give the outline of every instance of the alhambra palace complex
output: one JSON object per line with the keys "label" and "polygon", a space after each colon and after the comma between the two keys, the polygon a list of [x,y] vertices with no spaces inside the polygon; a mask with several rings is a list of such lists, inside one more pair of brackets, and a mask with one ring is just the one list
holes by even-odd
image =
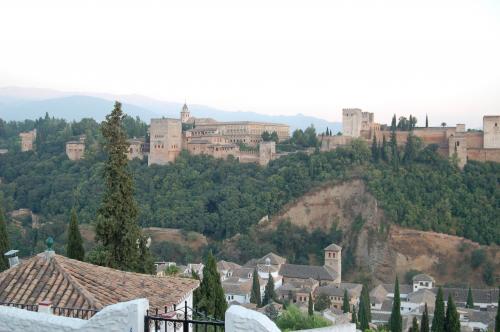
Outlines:
{"label": "alhambra palace complex", "polygon": [[[425,145],[436,144],[438,147],[438,152],[444,156],[454,157],[455,153],[459,165],[462,169],[467,160],[488,161],[500,162],[500,115],[483,116],[483,131],[466,131],[465,124],[458,124],[454,127],[416,127],[412,132],[416,137],[420,138]],[[350,143],[354,138],[363,139],[370,143],[375,135],[377,141],[382,142],[384,135],[388,142],[391,132],[389,126],[379,124],[374,122],[374,113],[364,112],[360,109],[355,108],[353,109],[343,109],[343,134],[340,136],[328,136],[320,137],[322,151],[328,151]],[[410,132],[411,131],[396,131],[398,145],[404,145]]]}
{"label": "alhambra palace complex", "polygon": [[[289,139],[289,125],[283,124],[244,121],[230,122],[221,122],[208,118],[196,118],[191,116],[188,108],[185,103],[178,119],[168,118],[152,119],[149,128],[150,140],[149,144],[143,139],[129,139],[128,159],[148,157],[148,165],[156,164],[164,165],[175,160],[183,149],[194,155],[203,154],[225,159],[230,155],[242,162],[251,162],[266,165],[272,160],[287,153],[277,153],[275,142],[263,142],[262,137],[263,132],[276,133],[280,142]],[[458,124],[454,127],[416,127],[411,132],[426,145],[437,144],[439,153],[444,156],[456,157],[461,168],[470,160],[500,162],[500,115],[485,115],[483,119],[483,131],[467,131],[464,124]],[[380,143],[384,136],[388,142],[391,132],[389,126],[374,122],[374,113],[365,112],[357,108],[343,109],[343,134],[336,136],[318,135],[321,145],[321,151],[330,151],[338,147],[350,144],[354,138],[365,140],[370,144],[374,136]],[[66,154],[71,161],[83,158],[85,150],[85,137],[80,137],[79,141],[70,141],[66,143]],[[36,128],[34,130],[20,134],[22,151],[29,151],[33,149],[33,144],[36,137]],[[410,131],[395,131],[399,145],[405,145]],[[251,148],[240,151],[240,143]]]}

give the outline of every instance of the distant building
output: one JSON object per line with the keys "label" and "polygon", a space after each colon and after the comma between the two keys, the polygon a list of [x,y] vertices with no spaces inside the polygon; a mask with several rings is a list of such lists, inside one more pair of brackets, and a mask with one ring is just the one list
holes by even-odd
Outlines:
{"label": "distant building", "polygon": [[127,152],[127,156],[128,160],[132,160],[136,158],[141,159],[143,159],[146,154],[145,149],[145,143],[142,139],[138,139],[134,138],[135,139],[128,139],[127,142],[129,145],[128,151]]}
{"label": "distant building", "polygon": [[78,161],[84,157],[85,149],[85,136],[81,136],[78,141],[70,141],[66,142],[66,154],[70,160],[74,161]]}
{"label": "distant building", "polygon": [[148,160],[148,165],[156,164],[160,165],[164,165],[174,161],[180,153],[182,148],[182,130],[181,121],[177,119],[167,119],[164,118],[160,119],[151,119],[150,132],[150,150]]}
{"label": "distant building", "polygon": [[27,132],[23,132],[19,134],[19,135],[21,139],[21,151],[24,152],[33,150],[33,145],[36,138],[37,130],[35,129],[32,130]]}

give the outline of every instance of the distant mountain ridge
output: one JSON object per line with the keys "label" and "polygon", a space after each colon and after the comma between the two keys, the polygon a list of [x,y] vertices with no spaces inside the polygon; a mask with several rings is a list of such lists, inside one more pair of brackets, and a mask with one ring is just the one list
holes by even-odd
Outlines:
{"label": "distant mountain ridge", "polygon": [[[117,95],[101,93],[66,92],[48,89],[13,87],[0,88],[0,119],[21,121],[27,119],[33,119],[44,116],[46,112],[51,116],[62,118],[71,121],[90,117],[102,122],[107,113],[112,109],[114,100],[122,101],[124,112],[133,117],[137,116],[148,123],[151,118],[158,117],[171,117],[178,118],[182,103],[163,101],[139,95]],[[213,118],[219,121],[254,121],[284,123],[289,125],[292,131],[298,128],[303,129],[312,124],[318,132],[323,132],[327,127],[334,132],[341,131],[341,123],[328,121],[323,119],[301,114],[293,115],[269,115],[246,111],[226,111],[207,106],[194,104],[189,106],[192,116]]]}

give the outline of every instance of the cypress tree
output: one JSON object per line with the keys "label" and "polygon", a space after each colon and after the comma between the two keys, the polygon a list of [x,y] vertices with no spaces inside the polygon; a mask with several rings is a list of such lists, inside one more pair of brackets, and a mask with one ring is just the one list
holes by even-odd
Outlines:
{"label": "cypress tree", "polygon": [[434,332],[444,332],[445,309],[444,306],[443,291],[441,287],[439,287],[436,297],[435,303],[434,318],[433,316],[431,331]]}
{"label": "cypress tree", "polygon": [[[497,310],[495,322],[495,332],[500,332],[500,297],[499,295]],[[500,292],[500,286],[499,288],[499,294]]]}
{"label": "cypress tree", "polygon": [[2,207],[2,203],[0,200],[0,256],[1,254],[0,261],[0,272],[5,270],[9,268],[9,264],[7,259],[4,255],[6,252],[10,250],[10,245],[7,230],[6,223]]}
{"label": "cypress tree", "polygon": [[426,118],[425,127],[428,128],[428,116],[426,113]]}
{"label": "cypress tree", "polygon": [[394,115],[391,126],[391,133],[390,140],[391,154],[392,162],[395,169],[399,168],[399,155],[397,143],[396,130],[396,116]]}
{"label": "cypress tree", "polygon": [[314,312],[313,313],[314,308],[313,307],[312,295],[313,294],[309,293],[308,306],[308,314],[309,316],[313,316]]}
{"label": "cypress tree", "polygon": [[270,302],[276,298],[276,296],[274,286],[274,281],[272,275],[269,273],[268,281],[265,288],[264,297],[262,302],[262,306],[264,306],[270,303],[272,303]]}
{"label": "cypress tree", "polygon": [[416,156],[415,139],[415,138],[411,132],[410,132],[407,138],[407,141],[405,145],[404,153],[403,157],[403,161],[405,164],[409,164],[414,160]]}
{"label": "cypress tree", "polygon": [[352,310],[351,323],[357,324],[356,325],[356,326],[358,325],[358,321],[356,312],[356,308],[353,304]]}
{"label": "cypress tree", "polygon": [[451,294],[449,294],[447,303],[447,307],[445,320],[445,324],[444,324],[446,332],[460,332],[460,326],[459,315],[458,313],[452,297]]}
{"label": "cypress tree", "polygon": [[387,162],[388,161],[387,148],[387,142],[384,134],[382,144],[380,152],[380,155],[382,160]]}
{"label": "cypress tree", "polygon": [[389,322],[390,331],[393,332],[402,332],[402,319],[400,309],[401,305],[400,301],[400,297],[399,284],[397,276],[396,276],[394,292],[394,298],[392,310]]}
{"label": "cypress tree", "polygon": [[250,301],[250,303],[256,304],[258,308],[259,307],[261,306],[261,300],[260,283],[259,281],[257,269],[254,269],[253,275],[252,286]]}
{"label": "cypress tree", "polygon": [[411,330],[413,332],[419,332],[419,327],[418,323],[417,318],[418,317],[414,316],[412,321],[412,325]]}
{"label": "cypress tree", "polygon": [[380,152],[377,140],[376,139],[375,134],[373,137],[371,149],[372,156],[372,160],[375,162],[378,162],[380,157]]}
{"label": "cypress tree", "polygon": [[350,310],[350,305],[349,301],[350,301],[348,294],[347,289],[344,289],[344,293],[343,300],[342,309],[344,313],[348,313]]}
{"label": "cypress tree", "polygon": [[197,296],[198,298],[196,303],[199,310],[212,317],[223,320],[227,306],[223,289],[221,283],[219,274],[217,270],[215,257],[209,252],[203,271],[203,278],[201,282]]}
{"label": "cypress tree", "polygon": [[83,240],[81,234],[79,230],[78,221],[76,211],[73,207],[71,213],[71,217],[68,229],[67,247],[66,250],[67,257],[78,260],[83,261],[85,253],[83,246]]}
{"label": "cypress tree", "polygon": [[370,302],[367,287],[368,286],[364,285],[363,286],[360,299],[359,310],[358,320],[360,325],[360,329],[363,331],[369,328],[369,323],[371,320]]}
{"label": "cypress tree", "polygon": [[474,301],[473,299],[471,287],[469,287],[468,292],[466,306],[466,308],[474,308]]}
{"label": "cypress tree", "polygon": [[96,228],[96,239],[102,246],[105,257],[104,261],[106,266],[123,270],[142,272],[146,270],[141,255],[140,245],[143,236],[137,222],[138,209],[133,194],[133,188],[132,177],[129,171],[127,156],[128,145],[123,125],[124,116],[119,102],[115,102],[114,110],[107,115],[101,126],[101,131],[104,138],[103,149],[107,155],[103,173],[105,188],[101,204],[98,210]]}
{"label": "cypress tree", "polygon": [[429,332],[429,319],[428,312],[427,303],[425,303],[425,307],[424,312],[422,316],[420,327],[420,332]]}

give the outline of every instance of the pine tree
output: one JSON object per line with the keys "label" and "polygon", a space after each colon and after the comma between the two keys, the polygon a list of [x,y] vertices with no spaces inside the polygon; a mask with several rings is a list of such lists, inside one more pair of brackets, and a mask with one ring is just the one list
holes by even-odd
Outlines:
{"label": "pine tree", "polygon": [[273,300],[277,297],[276,296],[274,286],[274,281],[272,275],[269,273],[268,281],[265,288],[264,297],[262,302],[262,306],[264,306],[268,304]]}
{"label": "pine tree", "polygon": [[390,146],[391,150],[391,155],[393,166],[396,169],[400,168],[399,167],[399,153],[397,144],[396,127],[396,116],[394,115],[391,126]]}
{"label": "pine tree", "polygon": [[443,291],[441,287],[439,287],[436,297],[435,303],[434,318],[433,316],[431,331],[434,332],[444,332],[445,309],[444,306]]}
{"label": "pine tree", "polygon": [[452,297],[449,293],[447,304],[446,317],[445,316],[444,330],[447,332],[460,332],[460,326],[459,315],[458,313]]}
{"label": "pine tree", "polygon": [[403,158],[403,162],[406,164],[410,164],[416,157],[415,136],[411,133],[411,131],[407,137],[407,141],[405,145],[404,153]]}
{"label": "pine tree", "polygon": [[313,294],[309,293],[308,306],[308,314],[309,316],[313,316],[314,312],[312,311],[314,310],[313,305],[312,295]]}
{"label": "pine tree", "polygon": [[2,207],[2,203],[0,200],[0,256],[1,254],[0,261],[0,272],[5,270],[9,268],[9,264],[7,259],[4,255],[6,252],[10,250],[10,245],[7,231],[6,222],[4,218],[4,215]]}
{"label": "pine tree", "polygon": [[356,326],[358,325],[358,321],[356,311],[356,307],[353,305],[352,309],[351,322],[352,323],[356,324]]}
{"label": "pine tree", "polygon": [[[498,301],[496,317],[495,322],[495,332],[500,332],[500,297],[499,295]],[[499,288],[499,294],[500,292],[500,286]]]}
{"label": "pine tree", "polygon": [[419,332],[419,327],[418,323],[417,318],[418,317],[414,316],[412,322],[412,327],[409,329],[413,332]]}
{"label": "pine tree", "polygon": [[429,332],[429,317],[428,312],[427,303],[425,303],[424,313],[423,313],[420,326],[420,332]]}
{"label": "pine tree", "polygon": [[342,309],[344,313],[348,313],[350,310],[350,305],[349,301],[350,301],[348,294],[347,289],[344,289],[343,301],[342,308]]}
{"label": "pine tree", "polygon": [[261,306],[261,300],[260,283],[259,281],[257,269],[254,269],[253,275],[252,286],[250,301],[250,303],[256,304],[258,308],[259,307]]}
{"label": "pine tree", "polygon": [[200,285],[196,304],[197,308],[205,314],[213,317],[217,319],[223,320],[227,308],[227,304],[221,283],[219,274],[217,270],[215,257],[209,252],[203,271],[203,278]]}
{"label": "pine tree", "polygon": [[474,301],[473,299],[471,287],[469,287],[468,292],[466,306],[466,308],[474,308]]}
{"label": "pine tree", "polygon": [[127,156],[128,145],[123,127],[124,116],[119,102],[115,102],[114,110],[107,115],[101,126],[102,134],[104,138],[103,149],[107,155],[103,171],[105,188],[101,204],[98,210],[96,228],[96,239],[102,246],[104,253],[106,266],[123,270],[143,272],[147,269],[141,259],[140,244],[143,236],[137,222],[138,209],[133,194],[133,188],[132,177],[129,171]]}
{"label": "pine tree", "polygon": [[428,120],[428,116],[426,113],[426,119],[425,126],[427,129],[429,125]]}
{"label": "pine tree", "polygon": [[401,307],[400,298],[399,283],[397,275],[396,278],[394,292],[394,298],[392,310],[389,322],[390,330],[392,332],[402,332],[402,326]]}
{"label": "pine tree", "polygon": [[381,159],[386,162],[388,161],[387,148],[387,143],[386,139],[384,134],[382,144],[380,152]]}
{"label": "pine tree", "polygon": [[81,234],[79,230],[78,221],[76,211],[73,207],[71,213],[71,217],[68,229],[67,247],[66,250],[67,257],[78,260],[83,261],[85,253],[83,246],[83,240]]}

